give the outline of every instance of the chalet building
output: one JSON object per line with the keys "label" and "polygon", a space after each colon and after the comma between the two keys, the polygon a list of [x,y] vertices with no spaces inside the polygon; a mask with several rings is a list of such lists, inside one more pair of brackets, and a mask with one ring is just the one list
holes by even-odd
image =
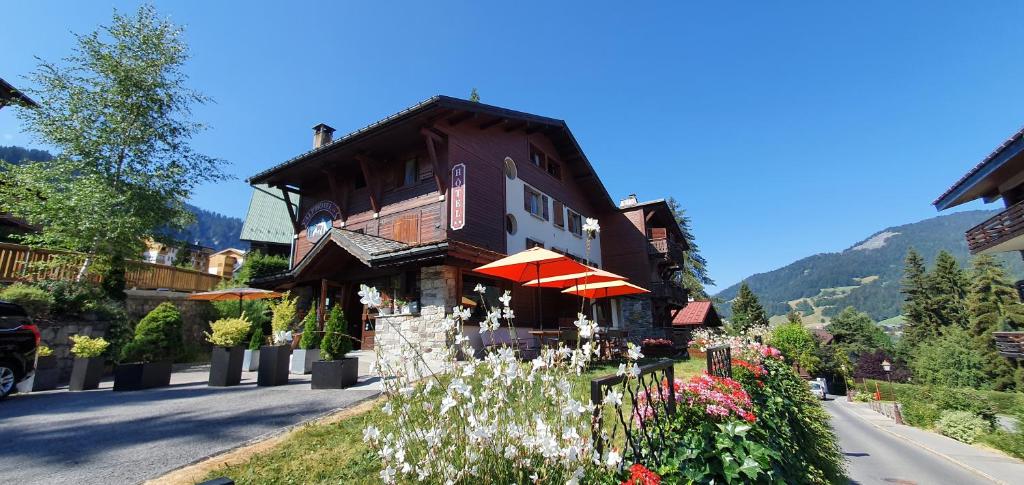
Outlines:
{"label": "chalet building", "polygon": [[[381,347],[387,352],[400,346],[394,325],[429,349],[447,345],[440,322],[453,307],[464,304],[474,308],[473,322],[485,316],[473,288],[483,285],[489,305],[497,305],[502,291],[511,290],[517,325],[525,329],[572,325],[581,300],[550,289],[539,291],[473,273],[473,268],[530,247],[541,246],[627,277],[653,292],[642,297],[601,300],[587,311],[603,325],[627,330],[631,339],[663,335],[671,323],[671,313],[686,305],[686,293],[670,281],[671,273],[681,268],[686,244],[667,204],[660,200],[640,204],[634,195],[616,205],[564,121],[439,95],[337,139],[332,128],[322,123],[314,128],[312,150],[248,178],[256,189],[242,238],[255,243],[261,240],[254,229],[274,231],[252,212],[284,209],[290,230],[290,271],[253,281],[252,285],[293,292],[306,302],[319,302],[318,309],[341,304],[353,335],[361,336],[361,348]],[[391,315],[368,314],[356,294],[361,283],[377,287],[388,300],[399,302]],[[581,229],[586,218],[598,218],[603,231],[589,242]]]}
{"label": "chalet building", "polygon": [[290,257],[293,240],[296,236],[282,190],[270,187],[264,184],[253,184],[253,190],[246,218],[243,223],[240,235],[240,240],[248,242],[251,250],[265,254]]}
{"label": "chalet building", "polygon": [[209,256],[206,272],[230,279],[241,266],[244,263],[246,251],[235,248],[227,248],[222,250],[215,252]]}

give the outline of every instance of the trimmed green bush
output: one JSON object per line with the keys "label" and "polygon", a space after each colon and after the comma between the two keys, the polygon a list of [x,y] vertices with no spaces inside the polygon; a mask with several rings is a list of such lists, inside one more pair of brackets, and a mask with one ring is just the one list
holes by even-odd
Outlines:
{"label": "trimmed green bush", "polygon": [[20,283],[16,283],[0,291],[0,299],[20,305],[31,317],[38,318],[48,316],[51,308],[54,304],[54,297],[42,289]]}
{"label": "trimmed green bush", "polygon": [[109,344],[107,341],[100,337],[93,338],[85,335],[75,335],[70,337],[73,343],[72,347],[70,351],[75,357],[82,358],[87,358],[98,357],[105,352]]}
{"label": "trimmed green bush", "polygon": [[314,305],[307,313],[303,321],[303,331],[299,345],[301,349],[315,349],[319,347],[321,339],[321,335],[318,331],[317,324],[317,313],[316,308]]}
{"label": "trimmed green bush", "polygon": [[174,360],[183,350],[182,328],[183,324],[181,315],[176,306],[169,302],[163,302],[155,308],[140,321],[136,327],[133,340],[126,345],[122,351],[121,356],[121,362],[153,362],[167,360]]}
{"label": "trimmed green bush", "polygon": [[248,347],[249,350],[259,350],[266,340],[262,325],[258,325],[255,321],[251,327],[251,335]]}
{"label": "trimmed green bush", "polygon": [[970,444],[975,442],[979,436],[989,430],[990,426],[985,420],[978,416],[966,411],[944,411],[941,415],[936,424],[936,429],[942,434],[962,442]]}
{"label": "trimmed green bush", "polygon": [[207,341],[215,346],[229,348],[242,344],[251,329],[252,325],[244,316],[241,318],[226,318],[215,321],[210,324],[212,332],[205,334]]}
{"label": "trimmed green bush", "polygon": [[348,326],[344,314],[339,305],[335,305],[331,310],[325,325],[324,337],[321,343],[321,354],[324,360],[329,361],[342,359],[353,347],[351,339],[347,334]]}
{"label": "trimmed green bush", "polygon": [[289,331],[297,316],[297,303],[296,299],[291,297],[287,291],[278,302],[271,304],[271,309],[273,313],[271,321],[271,326],[273,334],[281,332]]}

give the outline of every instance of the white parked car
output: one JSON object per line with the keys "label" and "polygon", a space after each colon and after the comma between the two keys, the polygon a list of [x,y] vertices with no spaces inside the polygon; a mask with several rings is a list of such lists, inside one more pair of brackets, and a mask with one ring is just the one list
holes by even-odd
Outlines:
{"label": "white parked car", "polygon": [[824,386],[820,382],[816,381],[810,381],[809,385],[811,393],[819,398],[819,399],[824,400],[826,399],[826,390]]}

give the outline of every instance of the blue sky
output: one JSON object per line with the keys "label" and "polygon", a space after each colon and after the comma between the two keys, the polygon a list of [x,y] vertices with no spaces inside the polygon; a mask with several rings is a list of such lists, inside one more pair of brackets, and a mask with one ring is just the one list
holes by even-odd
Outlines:
{"label": "blue sky", "polygon": [[[626,9],[623,2],[505,2],[491,7],[472,2],[320,2],[245,2],[157,2],[158,9],[185,28],[193,57],[187,68],[192,85],[217,101],[194,112],[210,129],[194,140],[196,148],[229,161],[238,178],[202,187],[191,200],[197,205],[233,216],[244,216],[250,194],[243,178],[310,148],[312,126],[323,121],[345,133],[437,93],[465,97],[476,86],[484,102],[566,120],[615,199],[635,191],[643,200],[674,195],[689,211],[700,246],[720,287],[817,252],[841,250],[880,229],[936,215],[929,202],[1023,124],[1021,2],[769,2],[676,2]],[[6,1],[0,39],[0,76],[18,86],[41,58],[55,60],[69,53],[75,32],[84,33],[109,20],[113,7],[132,11],[137,2],[44,2]],[[9,109],[0,111],[0,144],[36,146]]]}

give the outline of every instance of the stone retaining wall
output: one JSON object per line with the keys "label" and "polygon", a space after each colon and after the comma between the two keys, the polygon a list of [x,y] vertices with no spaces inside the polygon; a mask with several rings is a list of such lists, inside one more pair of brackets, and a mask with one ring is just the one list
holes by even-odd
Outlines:
{"label": "stone retaining wall", "polygon": [[457,297],[457,269],[449,266],[434,266],[421,268],[420,290],[420,310],[418,314],[378,317],[376,321],[374,345],[388,361],[409,366],[415,363],[401,357],[403,348],[408,346],[402,337],[421,348],[423,357],[431,372],[442,372],[447,370],[444,357],[440,353],[449,345],[442,323],[448,310],[456,305]]}

